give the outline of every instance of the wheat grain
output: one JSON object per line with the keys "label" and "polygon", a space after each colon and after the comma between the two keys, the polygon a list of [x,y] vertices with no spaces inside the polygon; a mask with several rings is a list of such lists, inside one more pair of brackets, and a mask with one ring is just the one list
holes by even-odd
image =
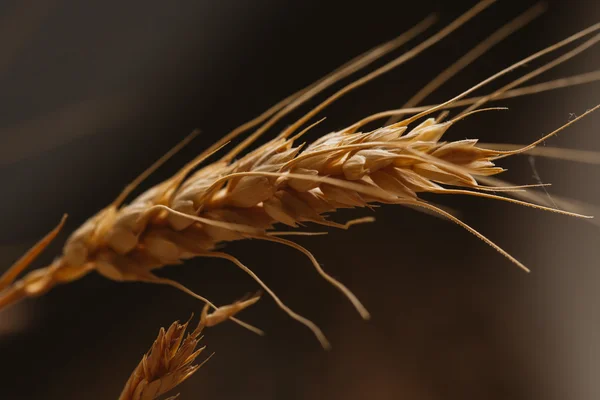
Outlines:
{"label": "wheat grain", "polygon": [[[338,91],[267,143],[233,162],[235,157],[278,120],[316,94],[347,75],[365,66],[383,52],[380,47],[360,57],[323,80],[289,97],[256,119],[227,135],[193,160],[172,177],[150,189],[127,205],[122,205],[129,193],[171,154],[166,155],[125,189],[113,203],[89,220],[68,238],[62,255],[46,268],[32,272],[0,293],[0,308],[24,297],[40,295],[59,283],[72,281],[94,270],[115,281],[139,281],[171,285],[208,302],[181,284],[155,275],[153,270],[194,257],[226,258],[252,277],[290,316],[309,327],[325,347],[330,346],[320,329],[310,321],[291,310],[254,272],[234,256],[214,250],[220,243],[246,239],[266,240],[293,247],[307,256],[318,273],[347,296],[364,319],[370,314],[348,288],[325,272],[310,251],[272,231],[278,223],[295,228],[305,222],[346,229],[354,223],[369,221],[364,219],[344,224],[331,221],[327,214],[341,208],[368,207],[373,203],[396,204],[419,208],[455,222],[491,246],[521,268],[527,270],[525,266],[489,239],[448,212],[422,199],[420,193],[469,195],[501,200],[571,216],[586,217],[579,214],[517,200],[493,193],[504,192],[515,196],[529,186],[482,185],[483,180],[504,170],[493,162],[507,156],[525,152],[595,110],[598,106],[532,144],[508,151],[478,147],[476,139],[446,142],[442,140],[444,133],[470,114],[486,102],[505,96],[517,85],[511,84],[475,100],[464,99],[470,93],[519,67],[600,29],[597,24],[512,65],[446,102],[417,110],[398,110],[388,115],[417,113],[396,123],[366,132],[358,131],[364,124],[382,116],[378,114],[320,138],[309,146],[296,143],[314,124],[299,133],[295,132],[315,114],[346,93],[413,57],[445,36],[493,2],[483,1],[445,28],[408,52]],[[264,125],[216,162],[199,169],[201,163],[224,146],[225,142],[269,118]],[[588,48],[600,40],[600,35],[596,35],[572,51],[515,81],[520,84]],[[433,113],[451,108],[460,102],[473,105],[453,119],[443,123],[443,117],[423,119]],[[11,268],[10,277],[0,280],[6,287],[33,258],[28,256]],[[423,29],[427,22],[410,31],[410,36]],[[44,245],[44,240],[31,254],[37,254]],[[545,87],[561,86],[565,82],[559,82]]]}
{"label": "wheat grain", "polygon": [[161,328],[157,338],[150,349],[143,357],[127,381],[118,400],[154,400],[173,389],[196,372],[208,359],[199,364],[193,364],[206,347],[196,349],[200,340],[204,328],[214,326],[230,318],[234,315],[257,302],[260,297],[254,297],[247,300],[239,301],[229,305],[221,307],[209,314],[207,304],[203,310],[199,322],[196,328],[184,338],[189,322],[182,324],[177,321],[173,322],[167,330]]}

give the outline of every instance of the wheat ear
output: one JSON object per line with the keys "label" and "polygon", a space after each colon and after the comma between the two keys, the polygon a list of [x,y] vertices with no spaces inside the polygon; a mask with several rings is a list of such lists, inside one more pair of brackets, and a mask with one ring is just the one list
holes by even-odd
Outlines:
{"label": "wheat ear", "polygon": [[232,317],[241,311],[257,302],[260,297],[256,296],[247,300],[239,301],[229,305],[221,307],[209,314],[207,305],[203,308],[198,325],[192,332],[185,335],[190,321],[180,325],[179,321],[174,321],[167,330],[161,327],[157,338],[150,349],[143,357],[128,379],[118,400],[154,400],[173,389],[194,374],[210,357],[199,364],[193,364],[199,355],[204,351],[205,347],[197,349],[204,328],[214,326]]}
{"label": "wheat ear", "polygon": [[[274,229],[280,223],[296,229],[306,222],[346,229],[354,223],[368,221],[363,219],[344,224],[330,220],[329,214],[341,208],[372,207],[377,203],[405,205],[438,215],[459,225],[492,247],[522,269],[528,270],[523,264],[485,236],[450,213],[422,199],[421,193],[469,195],[510,202],[570,216],[590,218],[580,214],[498,195],[492,192],[505,192],[515,197],[533,185],[483,185],[489,177],[504,171],[493,162],[504,157],[525,152],[594,111],[596,107],[532,144],[515,150],[497,150],[480,147],[476,140],[443,141],[444,134],[466,117],[485,110],[477,109],[484,103],[507,95],[516,84],[511,84],[466,104],[472,105],[452,120],[444,122],[442,117],[426,118],[430,115],[456,106],[474,91],[522,66],[599,30],[599,23],[513,64],[444,103],[422,109],[396,123],[361,133],[362,121],[326,135],[309,145],[296,143],[314,124],[300,131],[304,124],[338,98],[414,57],[446,36],[494,2],[485,0],[456,20],[404,54],[342,88],[299,119],[270,141],[236,160],[240,153],[280,118],[341,78],[368,65],[379,53],[368,52],[323,80],[291,96],[254,120],[227,135],[185,166],[171,178],[151,188],[127,205],[122,204],[133,188],[168,157],[161,159],[124,190],[114,202],[89,220],[69,237],[61,256],[48,267],[32,272],[0,293],[0,308],[26,297],[40,295],[59,283],[72,281],[93,270],[115,281],[138,281],[170,285],[208,303],[183,284],[157,276],[154,270],[195,257],[224,258],[250,276],[293,318],[310,328],[325,348],[330,347],[327,338],[315,324],[290,309],[263,280],[241,261],[226,253],[215,251],[221,243],[244,239],[265,240],[292,247],[306,256],[317,272],[347,297],[364,319],[369,317],[368,311],[350,290],[323,269],[309,250],[286,239]],[[214,163],[198,168],[201,163],[246,129],[256,126],[263,121],[267,122]],[[518,84],[567,60],[595,44],[600,37],[596,35],[568,53],[517,80]],[[24,269],[32,258],[25,258],[3,283],[10,284],[16,276],[15,271]],[[410,38],[430,24],[426,21],[409,31]],[[41,252],[44,243],[31,254]]]}

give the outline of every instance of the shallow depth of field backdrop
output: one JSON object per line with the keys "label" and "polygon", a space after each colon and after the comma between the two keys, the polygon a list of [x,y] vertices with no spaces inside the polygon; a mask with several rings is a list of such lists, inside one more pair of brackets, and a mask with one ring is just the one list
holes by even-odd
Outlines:
{"label": "shallow depth of field backdrop", "polygon": [[[445,197],[439,202],[460,210],[465,219],[534,270],[529,276],[458,226],[399,206],[382,207],[375,212],[376,223],[315,238],[298,238],[330,272],[349,286],[373,313],[372,321],[363,322],[342,295],[319,278],[306,258],[286,247],[249,241],[230,244],[227,249],[252,267],[291,307],[319,323],[329,337],[334,350],[325,353],[308,330],[285,315],[266,297],[242,317],[267,331],[267,337],[258,337],[230,323],[206,331],[205,343],[217,355],[180,389],[183,399],[434,399],[588,400],[600,398],[600,314],[599,228],[575,219],[481,199]],[[35,265],[39,267],[56,255],[68,233],[114,198],[129,181],[195,127],[203,134],[144,184],[143,189],[165,177],[226,132],[358,54],[405,31],[432,11],[440,12],[439,28],[476,3],[472,1],[374,1],[360,2],[306,1],[197,1],[3,0],[0,4],[0,271],[8,267],[24,250],[56,224],[64,211],[71,214],[63,234]],[[94,275],[0,313],[0,399],[116,399],[130,373],[161,327],[200,311],[203,304],[173,289],[142,284],[118,284]],[[498,3],[424,54],[342,99],[323,113],[328,119],[308,136],[310,140],[374,112],[399,107],[426,82],[501,25],[534,3],[530,1]],[[503,102],[511,111],[475,115],[448,131],[449,139],[474,138],[493,142],[528,143],[598,103],[599,84],[591,84]],[[517,60],[600,20],[597,1],[552,1],[545,15],[492,50],[430,97],[426,103],[443,101]],[[222,305],[258,288],[253,281],[226,261],[199,259],[161,271]],[[599,204],[599,167],[536,158],[536,167],[543,181],[554,183],[551,192]],[[551,145],[600,151],[599,116],[594,114],[550,141]],[[597,46],[536,81],[547,80],[600,68]],[[532,168],[525,156],[502,161],[511,182],[534,183]],[[539,62],[508,75],[502,84],[534,68]],[[367,210],[340,213],[339,218],[372,214]]]}

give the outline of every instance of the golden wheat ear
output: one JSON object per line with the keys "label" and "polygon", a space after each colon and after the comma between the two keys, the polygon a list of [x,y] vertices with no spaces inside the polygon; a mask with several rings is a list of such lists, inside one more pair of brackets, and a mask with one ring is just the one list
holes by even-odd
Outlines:
{"label": "golden wheat ear", "polygon": [[[182,324],[177,321],[173,322],[167,330],[161,328],[157,338],[150,349],[144,356],[132,373],[120,395],[119,400],[155,400],[170,391],[190,377],[204,364],[210,359],[211,355],[199,364],[193,364],[206,347],[197,348],[204,327],[212,327],[232,317],[260,300],[258,295],[249,299],[236,302],[232,304],[217,308],[213,313],[208,313],[208,304],[204,307],[198,325],[192,332],[185,335],[189,322]],[[177,395],[169,399],[175,399]]]}

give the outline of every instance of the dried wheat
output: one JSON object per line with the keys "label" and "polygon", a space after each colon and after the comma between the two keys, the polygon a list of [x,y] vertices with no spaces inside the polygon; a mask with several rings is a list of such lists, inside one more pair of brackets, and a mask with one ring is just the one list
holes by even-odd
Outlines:
{"label": "dried wheat", "polygon": [[144,356],[129,378],[118,400],[154,400],[171,390],[194,374],[208,359],[199,364],[194,364],[195,360],[204,351],[205,347],[196,350],[202,332],[205,327],[211,327],[224,321],[258,301],[259,297],[252,298],[221,307],[212,313],[208,314],[208,304],[204,307],[197,327],[184,338],[189,321],[181,325],[178,321],[173,322],[167,330],[161,328],[157,338],[150,349]]}
{"label": "dried wheat", "polygon": [[[48,267],[31,273],[12,285],[7,287],[44,246],[47,238],[14,266],[8,277],[0,281],[0,308],[24,297],[41,295],[56,284],[75,280],[93,270],[115,281],[141,281],[174,286],[206,301],[179,283],[156,276],[153,270],[194,257],[225,258],[254,278],[282,309],[312,330],[325,348],[330,345],[318,327],[286,306],[279,298],[254,272],[232,255],[215,250],[218,244],[243,239],[254,239],[274,242],[293,247],[307,256],[319,274],[346,295],[364,319],[370,314],[348,288],[325,272],[311,253],[300,245],[283,237],[294,233],[272,231],[277,223],[295,228],[306,222],[346,229],[354,223],[371,221],[368,217],[343,225],[329,220],[327,214],[341,208],[368,207],[374,203],[397,204],[418,208],[444,217],[463,227],[525,270],[525,266],[497,245],[450,213],[420,198],[420,193],[470,195],[506,201],[572,216],[586,217],[580,214],[526,202],[495,194],[502,191],[514,196],[532,186],[482,185],[483,180],[504,170],[493,162],[509,155],[523,153],[595,110],[598,106],[530,145],[506,151],[478,147],[477,140],[442,141],[444,133],[460,121],[478,110],[485,102],[507,97],[514,87],[571,58],[600,40],[597,34],[576,48],[506,86],[480,98],[464,99],[467,95],[519,67],[600,29],[597,24],[512,65],[446,102],[424,108],[397,110],[368,117],[344,129],[326,135],[308,146],[295,144],[301,136],[316,123],[297,133],[300,128],[321,110],[346,93],[415,56],[463,24],[494,1],[483,1],[445,28],[406,53],[341,89],[287,128],[274,139],[235,161],[236,157],[277,121],[327,87],[363,67],[422,30],[431,23],[430,18],[398,39],[366,53],[315,84],[289,97],[260,116],[225,136],[169,179],[150,189],[127,205],[122,205],[133,189],[178,148],[172,150],[125,189],[115,202],[97,214],[71,235],[64,248],[63,254]],[[266,120],[263,126],[215,162],[197,170],[201,163],[224,146],[226,142]],[[415,114],[396,123],[366,132],[358,131],[367,123],[379,118],[407,114]],[[424,119],[430,115],[458,105],[472,105],[452,120],[444,122],[442,117]],[[544,89],[565,85],[562,81],[545,85]],[[517,89],[516,95],[541,89]]]}

